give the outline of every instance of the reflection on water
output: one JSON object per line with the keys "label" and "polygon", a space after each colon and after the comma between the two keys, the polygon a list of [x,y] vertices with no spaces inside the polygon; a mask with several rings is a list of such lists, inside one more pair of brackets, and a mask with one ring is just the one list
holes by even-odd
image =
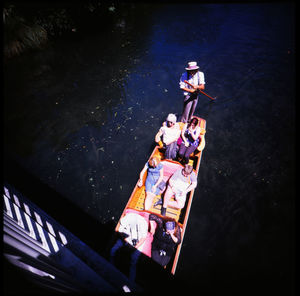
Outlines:
{"label": "reflection on water", "polygon": [[[288,230],[293,222],[292,208],[294,160],[294,64],[293,7],[288,5],[233,4],[229,5],[194,5],[189,9],[184,5],[157,6],[146,11],[138,21],[127,26],[126,18],[116,20],[115,29],[58,42],[41,53],[30,54],[27,60],[16,60],[23,66],[15,76],[13,70],[6,72],[7,82],[5,93],[6,148],[21,163],[45,182],[71,200],[101,222],[105,222],[118,219],[138,178],[139,173],[151,152],[155,135],[165,117],[171,112],[180,116],[182,109],[182,95],[178,87],[179,78],[189,60],[197,60],[206,77],[206,92],[217,99],[213,102],[205,96],[201,96],[195,113],[207,120],[206,146],[200,168],[199,179],[183,249],[177,272],[179,277],[189,273],[191,282],[197,283],[195,269],[208,281],[216,265],[220,271],[226,271],[229,263],[239,266],[230,271],[228,277],[234,277],[242,270],[246,275],[255,270],[270,272],[277,251],[284,258],[278,263],[287,277],[290,258],[284,243],[277,242],[273,252],[267,252],[279,235],[288,246],[293,238]],[[44,65],[40,74],[35,74],[40,64]],[[263,254],[265,264],[260,265]],[[281,225],[282,218],[287,222]]]}

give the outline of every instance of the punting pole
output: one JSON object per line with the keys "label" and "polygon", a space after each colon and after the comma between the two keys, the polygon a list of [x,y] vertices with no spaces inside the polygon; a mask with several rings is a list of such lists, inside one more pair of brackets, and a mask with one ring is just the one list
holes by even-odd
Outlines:
{"label": "punting pole", "polygon": [[[216,98],[215,96],[214,98],[210,96],[203,91],[199,89],[197,90],[199,91],[203,94],[210,98],[210,99],[215,100]],[[183,81],[188,84],[190,86],[194,88],[195,88],[193,85],[186,80]]]}

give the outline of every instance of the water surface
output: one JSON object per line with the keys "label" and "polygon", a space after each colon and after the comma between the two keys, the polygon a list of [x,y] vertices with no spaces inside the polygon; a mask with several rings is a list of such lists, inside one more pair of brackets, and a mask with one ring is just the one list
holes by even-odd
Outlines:
{"label": "water surface", "polygon": [[136,182],[140,171],[151,153],[155,134],[168,113],[182,114],[182,96],[178,82],[188,61],[196,60],[205,75],[207,93],[218,98],[215,102],[201,95],[195,114],[207,120],[206,147],[203,154],[196,191],[176,275],[178,281],[189,282],[191,287],[212,287],[217,284],[232,287],[246,283],[257,289],[261,285],[274,291],[278,288],[289,290],[292,283],[294,251],[294,167],[295,156],[294,135],[295,129],[294,6],[287,4],[223,4],[188,5],[178,4],[150,5],[137,10],[139,17],[134,21],[127,15],[116,17],[113,27],[65,38],[51,45],[42,52],[30,53],[11,62],[5,69],[5,151],[45,183],[80,207],[87,213],[102,223],[117,222]]}

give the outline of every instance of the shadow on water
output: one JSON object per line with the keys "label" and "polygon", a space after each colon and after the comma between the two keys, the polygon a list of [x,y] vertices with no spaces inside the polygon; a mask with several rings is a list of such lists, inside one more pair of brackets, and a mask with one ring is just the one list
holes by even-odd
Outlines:
{"label": "shadow on water", "polygon": [[[87,214],[80,208],[43,182],[35,176],[33,175],[12,159],[7,157],[4,164],[4,177],[6,181],[14,185],[15,188],[39,207],[44,210],[59,223],[68,229],[75,235],[100,254],[104,254],[106,250],[106,242],[110,239],[114,229],[114,224],[110,222],[102,224]],[[95,234],[97,234],[97,239],[95,239]],[[76,219],[71,218],[76,216]]]}

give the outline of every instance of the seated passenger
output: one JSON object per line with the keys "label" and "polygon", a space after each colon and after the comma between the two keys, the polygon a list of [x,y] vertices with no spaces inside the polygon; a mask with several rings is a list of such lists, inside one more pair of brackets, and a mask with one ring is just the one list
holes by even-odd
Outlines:
{"label": "seated passenger", "polygon": [[198,119],[196,118],[192,118],[190,122],[185,124],[182,130],[181,134],[182,142],[179,149],[178,154],[178,160],[186,164],[189,162],[189,158],[192,153],[196,150],[200,142],[200,128],[198,125]]}
{"label": "seated passenger", "polygon": [[120,226],[118,232],[120,237],[113,246],[110,251],[110,263],[115,264],[116,253],[130,245],[136,248],[131,254],[130,266],[129,275],[129,279],[134,282],[136,275],[136,265],[141,253],[148,234],[148,222],[146,218],[134,213],[129,213],[122,217],[120,221]]}
{"label": "seated passenger", "polygon": [[[196,188],[197,184],[197,179],[196,175],[193,171],[192,166],[186,164],[184,168],[180,168],[174,172],[174,174],[169,178],[168,186],[164,195],[163,205],[161,209],[161,214],[165,217],[167,207],[169,206],[180,209],[184,207],[187,193]],[[170,200],[174,196],[175,200]]]}
{"label": "seated passenger", "polygon": [[154,197],[159,194],[165,189],[166,185],[164,181],[163,180],[163,165],[158,161],[160,160],[156,157],[152,157],[145,165],[143,169],[140,174],[140,178],[138,182],[138,186],[141,187],[143,184],[143,177],[146,171],[147,171],[147,177],[145,183],[145,187],[146,195],[144,207],[145,210],[149,210],[151,208]]}
{"label": "seated passenger", "polygon": [[169,219],[165,221],[161,218],[153,214],[149,215],[150,227],[150,231],[153,235],[151,258],[162,266],[166,266],[169,262],[174,252],[176,247],[181,241],[181,230],[179,226],[174,219]]}
{"label": "seated passenger", "polygon": [[179,124],[176,122],[177,118],[174,114],[170,113],[160,129],[159,130],[155,137],[155,142],[157,142],[161,147],[165,147],[166,149],[165,154],[165,158],[168,159],[173,159],[173,161],[176,157],[177,151],[177,141],[179,137],[181,132]]}

